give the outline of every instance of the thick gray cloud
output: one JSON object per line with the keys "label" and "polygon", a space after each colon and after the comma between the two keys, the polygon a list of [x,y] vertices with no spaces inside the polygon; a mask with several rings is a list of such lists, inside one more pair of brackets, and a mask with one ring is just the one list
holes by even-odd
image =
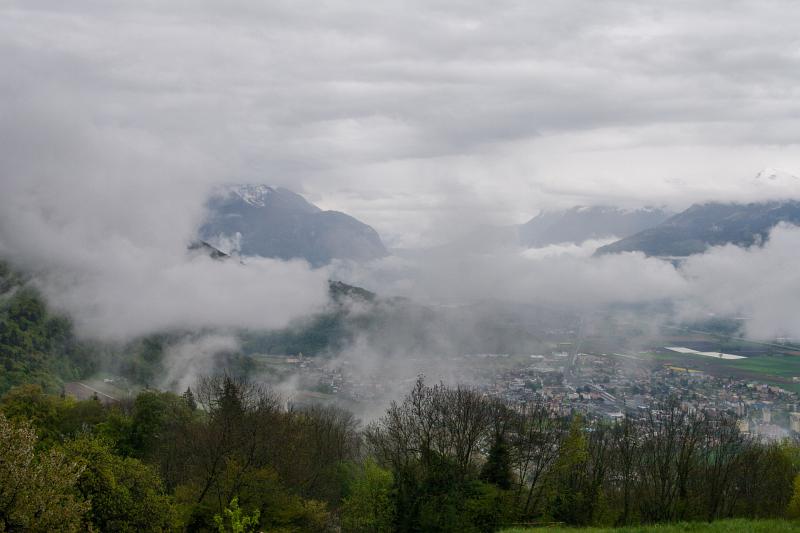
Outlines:
{"label": "thick gray cloud", "polygon": [[797,258],[800,247],[800,228],[793,226],[778,226],[771,233],[769,241],[762,247],[741,248],[731,245],[714,248],[705,254],[691,257],[683,268],[684,273],[692,286],[685,304],[691,313],[708,312],[729,316],[745,317],[746,333],[752,337],[771,340],[777,337],[790,337],[797,338],[800,334],[800,316],[797,311],[797,303],[800,296],[800,271],[797,267]]}
{"label": "thick gray cloud", "polygon": [[113,341],[170,329],[217,327],[283,327],[292,319],[320,309],[327,301],[327,273],[313,270],[305,263],[255,259],[244,265],[234,260],[218,262],[201,253],[190,253],[187,248],[202,217],[207,188],[227,175],[223,164],[199,145],[181,144],[153,129],[138,128],[103,120],[80,92],[38,84],[24,72],[19,78],[8,77],[11,97],[0,104],[0,176],[0,256],[30,274],[54,307],[70,312],[81,334]]}
{"label": "thick gray cloud", "polygon": [[594,249],[607,241],[587,241],[581,245],[556,245],[524,251],[513,247],[496,249],[486,252],[457,251],[452,249],[432,250],[414,256],[390,257],[373,262],[365,267],[341,265],[334,270],[337,275],[360,285],[374,288],[384,293],[409,296],[420,302],[457,304],[490,300],[557,305],[576,308],[619,302],[633,303],[682,297],[687,287],[686,281],[670,263],[638,253],[592,257]]}
{"label": "thick gray cloud", "polygon": [[[800,67],[800,4],[789,0],[685,2],[507,1],[246,2],[172,1],[65,2],[27,0],[0,4],[0,245],[3,253],[40,273],[40,282],[58,305],[75,310],[85,332],[119,338],[157,328],[220,325],[276,326],[323,303],[325,275],[299,263],[256,261],[245,267],[186,256],[184,249],[202,215],[202,200],[209,187],[220,182],[253,181],[288,186],[324,207],[344,210],[375,226],[392,246],[440,241],[470,224],[520,222],[540,209],[580,203],[681,206],[704,199],[736,200],[798,195],[797,181],[767,185],[752,178],[764,166],[800,173]],[[591,302],[686,296],[693,283],[669,266],[637,255],[593,260],[577,249],[558,255],[552,250],[529,256],[432,258],[422,266],[397,256],[353,277],[389,279],[405,292],[452,297],[567,298]],[[705,279],[705,262],[693,262],[687,272]],[[740,302],[742,308],[760,308],[756,301]]]}
{"label": "thick gray cloud", "polygon": [[779,224],[765,243],[747,248],[730,245],[712,247],[704,253],[692,256],[678,266],[666,261],[632,252],[595,257],[592,252],[608,241],[587,241],[580,245],[569,244],[553,245],[537,249],[521,250],[511,247],[478,252],[452,249],[431,250],[425,253],[388,257],[363,267],[346,264],[335,265],[334,273],[359,285],[377,289],[386,294],[409,295],[417,301],[435,304],[457,304],[499,301],[552,305],[582,313],[617,303],[671,302],[675,304],[674,318],[687,320],[706,319],[712,316],[743,318],[746,336],[771,341],[778,337],[800,338],[800,319],[796,310],[800,289],[800,273],[796,266],[800,240],[800,227]]}
{"label": "thick gray cloud", "polygon": [[170,150],[201,153],[229,179],[287,184],[326,206],[346,210],[376,226],[392,244],[411,244],[432,237],[448,213],[453,218],[474,207],[485,207],[489,217],[518,222],[542,207],[576,203],[667,203],[677,206],[708,197],[741,198],[751,193],[747,181],[764,166],[800,171],[798,149],[799,6],[791,1],[636,2],[632,1],[369,2],[91,2],[25,1],[4,3],[0,20],[0,52],[6,73],[0,87],[4,108],[35,99],[68,109],[113,134],[121,130],[156,137]]}

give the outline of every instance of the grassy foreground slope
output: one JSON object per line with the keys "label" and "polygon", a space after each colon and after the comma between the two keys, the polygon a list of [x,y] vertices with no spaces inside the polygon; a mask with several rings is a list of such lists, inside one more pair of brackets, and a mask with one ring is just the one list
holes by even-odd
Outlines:
{"label": "grassy foreground slope", "polygon": [[710,523],[701,522],[654,525],[646,526],[634,526],[619,528],[580,528],[558,527],[524,528],[505,529],[502,533],[635,533],[681,533],[686,532],[719,533],[779,533],[800,532],[800,521],[774,520],[755,520],[735,519],[733,520],[722,520]]}

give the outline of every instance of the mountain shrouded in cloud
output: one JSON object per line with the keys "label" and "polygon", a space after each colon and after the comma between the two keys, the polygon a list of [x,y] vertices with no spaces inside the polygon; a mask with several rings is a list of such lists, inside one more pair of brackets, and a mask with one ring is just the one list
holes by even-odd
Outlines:
{"label": "mountain shrouded in cloud", "polygon": [[203,205],[211,184],[221,181],[219,163],[194,149],[178,149],[160,135],[118,125],[100,124],[90,116],[30,96],[20,101],[0,119],[0,138],[7,157],[0,158],[0,258],[25,275],[31,284],[40,289],[53,309],[69,314],[80,336],[117,341],[173,329],[282,327],[295,318],[314,312],[327,303],[327,273],[312,270],[305,261],[284,261],[259,257],[243,265],[233,261],[219,261],[187,249],[203,216]]}
{"label": "mountain shrouded in cloud", "polygon": [[[33,153],[73,179],[91,179],[60,155],[104,160],[106,151],[87,150],[83,128],[62,116],[71,113],[100,129],[108,142],[122,141],[130,150],[147,149],[151,165],[164,169],[189,156],[197,176],[216,166],[215,182],[255,182],[269,175],[272,184],[300,192],[321,208],[345,212],[374,227],[388,243],[413,246],[412,237],[440,226],[443,213],[476,215],[476,202],[493,210],[486,223],[509,225],[522,222],[536,210],[583,205],[667,205],[675,211],[705,200],[749,202],[751,176],[768,165],[796,172],[800,167],[797,117],[800,101],[793,97],[800,73],[795,49],[800,5],[792,1],[683,3],[680,9],[637,2],[598,3],[585,0],[536,3],[514,0],[496,4],[404,1],[363,5],[335,0],[319,13],[314,2],[271,3],[143,2],[125,1],[74,6],[59,2],[4,2],[0,10],[0,52],[10,73],[0,86],[2,116],[10,134],[0,145],[4,177]],[[32,144],[62,130],[72,136],[72,150],[47,143],[32,151]],[[128,160],[117,162],[111,174],[132,169]],[[19,122],[42,126],[30,136]],[[154,168],[138,168],[137,179],[153,174]]]}
{"label": "mountain shrouded in cloud", "polygon": [[[273,257],[305,257],[318,265],[333,257],[381,256],[376,236],[342,212],[374,227],[389,243],[418,248],[429,234],[481,224],[509,227],[527,220],[533,212],[582,205],[666,205],[675,210],[712,201],[749,203],[786,198],[795,181],[776,170],[753,180],[755,170],[770,165],[792,172],[799,168],[797,114],[798,57],[794,53],[799,5],[791,2],[687,4],[682,11],[624,1],[608,6],[577,0],[531,6],[530,2],[478,3],[392,2],[363,5],[335,1],[321,12],[310,2],[234,4],[118,2],[77,6],[54,2],[6,2],[0,9],[0,51],[10,73],[0,85],[0,254],[35,278],[53,304],[70,312],[87,334],[116,337],[170,327],[277,327],[324,304],[329,273],[299,260],[214,261],[185,252],[202,223],[209,189],[234,180],[252,184],[269,175],[277,198],[287,201],[301,239],[290,246],[283,229],[270,241]],[[606,300],[603,283],[624,271],[624,286],[607,292],[627,299],[670,296],[659,288],[682,286],[670,268],[658,262],[612,258],[529,261],[518,255],[476,255],[468,244],[409,268],[404,257],[388,256],[362,278],[385,280],[381,292],[440,295],[445,299],[491,295],[541,300],[555,281],[562,280],[567,295]],[[262,217],[267,209],[234,198],[237,210]],[[233,242],[240,231],[243,254],[251,243],[245,230],[220,231]],[[320,208],[281,193],[282,188],[300,192]],[[546,239],[565,238],[566,223]],[[304,219],[324,221],[328,234]],[[388,276],[407,267],[414,276]]]}
{"label": "mountain shrouded in cloud", "polygon": [[[783,437],[799,435],[800,358],[800,152],[800,4],[797,0],[674,2],[571,0],[473,0],[109,1],[0,0],[0,412],[0,531],[494,531],[517,524],[557,523],[566,527],[708,522],[721,518],[800,516],[800,448]],[[35,480],[6,498],[27,471]],[[81,508],[64,513],[67,499]]]}
{"label": "mountain shrouded in cloud", "polygon": [[319,266],[329,263],[332,259],[369,260],[385,256],[387,252],[377,232],[369,226],[344,213],[333,211],[324,211],[307,201],[301,196],[285,188],[275,188],[264,185],[238,185],[219,189],[208,202],[209,217],[200,229],[200,237],[225,251],[234,251],[246,256],[272,257],[286,260],[299,258],[307,260],[312,266]]}
{"label": "mountain shrouded in cloud", "polygon": [[800,224],[800,201],[786,201],[741,204],[712,202],[694,205],[685,211],[674,216],[659,225],[597,249],[599,254],[639,251],[651,256],[686,256],[705,252],[709,247],[730,244],[745,247],[764,242],[769,237],[770,231],[780,223]]}
{"label": "mountain shrouded in cloud", "polygon": [[564,211],[546,212],[540,214],[518,228],[520,244],[527,247],[539,247],[562,243],[574,243],[579,244],[587,240],[614,237],[622,238],[655,226],[669,218],[670,212],[657,208],[645,208],[631,210],[605,206],[593,206],[589,207],[575,207]]}

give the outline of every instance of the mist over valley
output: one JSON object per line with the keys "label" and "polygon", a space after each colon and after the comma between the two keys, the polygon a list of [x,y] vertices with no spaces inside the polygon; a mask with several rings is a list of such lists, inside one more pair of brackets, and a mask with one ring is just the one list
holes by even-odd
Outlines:
{"label": "mist over valley", "polygon": [[630,1],[372,2],[65,2],[11,0],[0,4],[0,330],[0,531],[306,532],[385,533],[578,530],[794,531],[800,518],[800,244],[799,5],[786,0],[662,4]]}

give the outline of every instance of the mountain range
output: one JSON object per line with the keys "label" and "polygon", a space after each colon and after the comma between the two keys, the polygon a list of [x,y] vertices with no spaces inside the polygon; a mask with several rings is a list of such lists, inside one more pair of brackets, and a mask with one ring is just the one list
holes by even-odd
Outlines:
{"label": "mountain range", "polygon": [[364,261],[385,256],[387,251],[378,234],[373,228],[344,213],[323,210],[288,189],[246,184],[226,187],[215,192],[208,202],[208,217],[199,230],[200,239],[227,253],[232,252],[247,256],[258,256],[285,259],[304,258],[313,266],[321,266],[335,259],[344,259]]}
{"label": "mountain range", "polygon": [[[563,243],[579,244],[588,240],[616,237],[617,241],[597,249],[596,255],[633,251],[641,251],[650,256],[681,257],[704,252],[708,247],[730,243],[740,246],[750,246],[766,240],[772,228],[779,223],[800,224],[800,200],[770,200],[750,203],[709,202],[693,205],[677,215],[659,207],[628,209],[611,206],[580,206],[562,210],[542,212],[525,223],[513,226],[489,226],[477,228],[449,246],[487,252],[495,246],[518,246],[534,248]],[[337,259],[367,261],[386,256],[388,252],[377,232],[370,226],[345,213],[323,210],[288,189],[255,184],[221,187],[207,200],[208,216],[198,233],[198,239],[225,253],[286,259],[303,258],[316,268]],[[767,169],[756,176],[756,182],[774,191],[778,187],[788,189],[800,183],[797,177]]]}
{"label": "mountain range", "polygon": [[517,227],[519,244],[525,247],[541,247],[553,244],[566,243],[574,243],[579,244],[587,240],[611,237],[622,238],[653,227],[668,219],[673,214],[663,209],[650,207],[632,210],[608,206],[581,206],[559,211],[543,212],[524,224]]}
{"label": "mountain range", "polygon": [[650,256],[681,257],[704,252],[708,247],[727,244],[747,247],[767,240],[771,229],[780,223],[800,224],[800,201],[786,200],[742,204],[713,202],[693,205],[685,211],[673,216],[656,226],[639,232],[598,249],[596,255],[633,251],[640,251]]}

